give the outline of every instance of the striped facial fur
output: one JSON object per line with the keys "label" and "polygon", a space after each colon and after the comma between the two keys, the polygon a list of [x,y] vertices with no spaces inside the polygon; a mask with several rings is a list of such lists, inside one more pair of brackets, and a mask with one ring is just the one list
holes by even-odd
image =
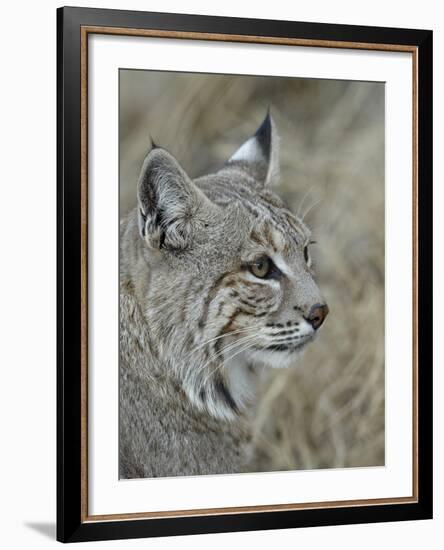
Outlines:
{"label": "striped facial fur", "polygon": [[217,418],[228,420],[238,415],[253,398],[257,374],[265,367],[285,368],[315,336],[328,312],[328,308],[314,280],[310,257],[310,247],[313,242],[309,228],[286,208],[284,204],[270,189],[278,175],[278,146],[276,132],[272,117],[268,115],[256,133],[217,172],[192,181],[172,155],[162,148],[153,148],[145,159],[139,181],[137,210],[130,215],[122,237],[122,269],[130,279],[148,327],[150,353],[166,373],[174,378],[193,405]]}

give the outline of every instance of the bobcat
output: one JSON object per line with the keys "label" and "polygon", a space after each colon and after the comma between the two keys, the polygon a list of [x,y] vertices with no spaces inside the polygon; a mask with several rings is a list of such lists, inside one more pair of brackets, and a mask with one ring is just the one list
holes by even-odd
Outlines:
{"label": "bobcat", "polygon": [[270,188],[278,176],[278,139],[272,118],[269,112],[257,132],[240,147],[218,172],[192,180],[169,152],[154,145],[144,160],[137,188],[138,206],[121,221],[120,236],[120,478],[126,478],[233,473],[247,471],[250,414],[260,373],[265,367],[286,367],[313,338],[329,311],[313,278],[309,252],[310,232],[306,225],[290,212]]}

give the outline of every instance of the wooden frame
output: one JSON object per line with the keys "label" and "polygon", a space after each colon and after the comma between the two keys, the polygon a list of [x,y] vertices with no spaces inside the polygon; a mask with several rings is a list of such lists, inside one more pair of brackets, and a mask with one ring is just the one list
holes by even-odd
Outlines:
{"label": "wooden frame", "polygon": [[[75,541],[279,528],[303,526],[429,518],[432,514],[432,285],[432,232],[431,228],[432,196],[431,180],[432,152],[432,33],[427,31],[316,24],[77,8],[60,8],[58,12],[58,501],[57,539],[65,542]],[[412,54],[413,86],[413,273],[413,450],[413,495],[405,498],[276,505],[104,516],[88,515],[87,429],[88,298],[87,234],[88,230],[87,183],[87,116],[88,34],[111,34],[226,41],[408,52]]]}

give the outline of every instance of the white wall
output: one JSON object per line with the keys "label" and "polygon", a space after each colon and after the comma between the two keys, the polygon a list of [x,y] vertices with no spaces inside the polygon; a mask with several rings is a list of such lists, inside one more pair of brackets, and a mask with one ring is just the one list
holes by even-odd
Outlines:
{"label": "white wall", "polygon": [[[59,3],[49,0],[42,2],[22,1],[2,4],[0,115],[2,147],[0,200],[1,270],[1,315],[0,442],[1,479],[0,486],[1,541],[4,548],[45,548],[54,544],[55,496],[55,132],[55,10]],[[202,0],[122,1],[77,2],[77,5],[100,7],[196,13],[230,16],[269,18],[385,26],[432,28],[435,32],[435,99],[444,96],[442,61],[444,23],[436,0],[390,2],[383,0],[360,2],[343,0],[299,2],[279,0],[271,2],[224,0],[213,4]],[[332,549],[361,549],[388,548],[392,542],[406,550],[424,546],[437,549],[444,534],[443,503],[443,477],[440,469],[435,468],[435,521],[409,523],[347,526],[254,533],[230,534],[141,541],[100,543],[101,547],[134,547],[200,549],[248,546],[290,548],[316,548],[326,545]],[[435,374],[436,413],[435,430],[435,465],[444,462],[442,429],[438,435],[438,421],[443,417],[443,402],[436,389],[442,387],[443,339],[437,340],[443,326],[437,310],[444,307],[442,291],[435,290],[436,345]],[[442,151],[444,146],[439,130],[444,121],[442,103],[435,102],[435,147],[436,155],[435,182],[443,181]],[[444,200],[443,186],[435,185],[435,213]],[[435,253],[444,232],[442,215],[436,224]],[[441,257],[435,261],[435,281],[444,279],[443,262]]]}

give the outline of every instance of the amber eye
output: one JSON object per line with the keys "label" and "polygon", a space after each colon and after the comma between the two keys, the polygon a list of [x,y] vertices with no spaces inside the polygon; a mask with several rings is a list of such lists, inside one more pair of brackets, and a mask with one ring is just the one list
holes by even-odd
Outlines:
{"label": "amber eye", "polygon": [[272,261],[268,258],[265,257],[260,259],[249,267],[252,274],[259,278],[265,278],[270,272],[272,265]]}

